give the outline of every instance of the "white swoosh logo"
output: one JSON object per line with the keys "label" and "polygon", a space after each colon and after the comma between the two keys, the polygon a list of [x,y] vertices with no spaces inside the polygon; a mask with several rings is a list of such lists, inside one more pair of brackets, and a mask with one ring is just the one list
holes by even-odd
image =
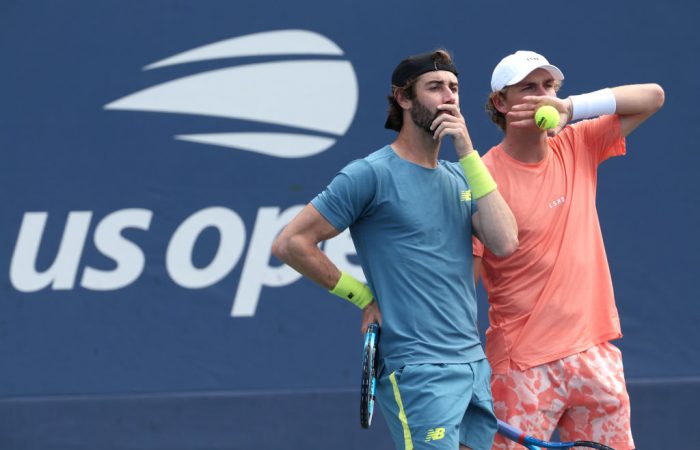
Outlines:
{"label": "white swoosh logo", "polygon": [[[357,107],[358,97],[357,81],[351,62],[344,60],[303,59],[242,65],[209,71],[166,82],[123,97],[104,106],[108,110],[128,110],[200,115],[254,121],[341,136],[350,128]],[[331,41],[316,33],[299,30],[285,30],[274,32],[260,33],[226,40],[181,53],[146,66],[145,70],[189,62],[249,55],[302,54],[342,55],[342,51]],[[240,149],[283,158],[307,157],[326,150],[335,143],[336,139],[304,133],[229,133],[178,135],[176,139]]]}
{"label": "white swoosh logo", "polygon": [[[326,150],[335,143],[335,139],[323,137],[288,133],[228,133],[180,135],[174,137],[179,140],[216,145],[252,151],[282,158],[299,158],[308,157]],[[284,149],[284,152],[279,152],[275,149]]]}
{"label": "white swoosh logo", "polygon": [[311,55],[343,55],[343,51],[333,42],[324,36],[317,33],[305,30],[280,30],[278,31],[264,32],[228,39],[187,51],[159,61],[144,67],[145,70],[185,63],[216,59],[251,56],[284,55],[306,54]]}

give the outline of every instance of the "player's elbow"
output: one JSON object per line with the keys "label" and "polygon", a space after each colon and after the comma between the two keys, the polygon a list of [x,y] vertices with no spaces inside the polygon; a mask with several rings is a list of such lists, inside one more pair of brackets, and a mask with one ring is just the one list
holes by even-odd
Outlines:
{"label": "player's elbow", "polygon": [[299,234],[290,233],[285,229],[277,236],[272,245],[271,251],[274,256],[284,263],[289,265],[293,265],[301,255],[308,253],[309,248],[313,246],[303,235]]}
{"label": "player's elbow", "polygon": [[289,260],[290,250],[290,238],[283,232],[277,236],[273,242],[271,250],[272,254],[282,262],[286,262]]}
{"label": "player's elbow", "polygon": [[516,235],[510,236],[489,249],[493,254],[500,258],[509,256],[514,253],[517,249],[519,245],[517,234]]}
{"label": "player's elbow", "polygon": [[519,246],[519,241],[517,237],[517,232],[516,234],[508,244],[504,250],[502,257],[510,256],[511,255],[516,252]]}
{"label": "player's elbow", "polygon": [[517,231],[513,231],[515,232],[503,234],[500,238],[487,243],[485,241],[485,245],[491,253],[500,258],[509,256],[515,252],[520,244],[517,235]]}
{"label": "player's elbow", "polygon": [[648,84],[648,86],[650,97],[649,105],[652,112],[658,111],[663,105],[665,101],[665,93],[663,89],[660,85],[655,83]]}

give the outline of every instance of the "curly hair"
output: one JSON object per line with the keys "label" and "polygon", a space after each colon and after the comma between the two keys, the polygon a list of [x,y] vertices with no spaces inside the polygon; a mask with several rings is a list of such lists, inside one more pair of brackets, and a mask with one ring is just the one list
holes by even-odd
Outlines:
{"label": "curly hair", "polygon": [[508,88],[506,87],[499,91],[491,92],[488,96],[485,106],[485,110],[489,116],[492,122],[494,122],[501,130],[505,132],[506,126],[506,122],[504,114],[497,110],[493,102],[493,97],[500,96],[504,99],[506,92]]}

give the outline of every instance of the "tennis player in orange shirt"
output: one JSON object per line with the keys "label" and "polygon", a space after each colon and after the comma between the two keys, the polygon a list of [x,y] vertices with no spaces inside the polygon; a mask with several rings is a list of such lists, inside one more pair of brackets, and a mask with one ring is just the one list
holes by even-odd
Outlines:
{"label": "tennis player in orange shirt", "polygon": [[[626,154],[625,137],[660,108],[664,101],[664,90],[657,84],[625,85],[561,99],[556,96],[565,75],[541,55],[528,51],[520,51],[504,58],[494,69],[487,109],[492,119],[505,133],[502,141],[482,157],[517,220],[519,247],[511,256],[500,258],[474,240],[474,257],[481,257],[481,272],[489,299],[489,327],[487,331],[486,350],[493,372],[491,385],[496,416],[536,437],[547,440],[557,427],[562,440],[590,439],[621,450],[634,449],[630,425],[630,408],[620,351],[609,342],[622,336],[595,203],[597,166],[608,158]],[[539,129],[534,120],[535,109],[546,104],[554,106],[560,113],[560,124],[548,133]],[[496,436],[494,449],[515,449],[518,445]]]}

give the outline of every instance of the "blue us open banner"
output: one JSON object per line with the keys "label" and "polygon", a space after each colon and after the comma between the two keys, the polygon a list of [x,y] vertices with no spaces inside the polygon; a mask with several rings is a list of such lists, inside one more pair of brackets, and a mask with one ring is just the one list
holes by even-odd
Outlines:
{"label": "blue us open banner", "polygon": [[[483,111],[493,67],[504,56],[522,48],[542,53],[566,75],[562,96],[623,84],[657,82],[666,90],[666,106],[627,139],[628,155],[602,164],[598,176],[598,208],[624,333],[621,342],[633,407],[633,427],[638,448],[677,447],[699,431],[679,431],[692,417],[700,397],[700,309],[696,285],[699,249],[696,171],[700,163],[693,130],[699,97],[697,87],[699,43],[693,2],[586,2],[555,4],[473,1],[427,2],[233,1],[7,1],[0,5],[0,371],[0,449],[257,449],[392,448],[380,417],[369,432],[359,428],[360,313],[354,306],[335,298],[271,256],[269,247],[277,233],[345,164],[391,142],[395,133],[384,129],[391,71],[404,56],[443,47],[452,52],[460,72],[460,101],[474,144],[483,152],[500,141],[501,133]],[[363,276],[349,235],[344,233],[320,247],[336,264],[359,278]],[[486,328],[486,296],[480,291],[480,324]],[[455,159],[449,143],[441,157]]]}

